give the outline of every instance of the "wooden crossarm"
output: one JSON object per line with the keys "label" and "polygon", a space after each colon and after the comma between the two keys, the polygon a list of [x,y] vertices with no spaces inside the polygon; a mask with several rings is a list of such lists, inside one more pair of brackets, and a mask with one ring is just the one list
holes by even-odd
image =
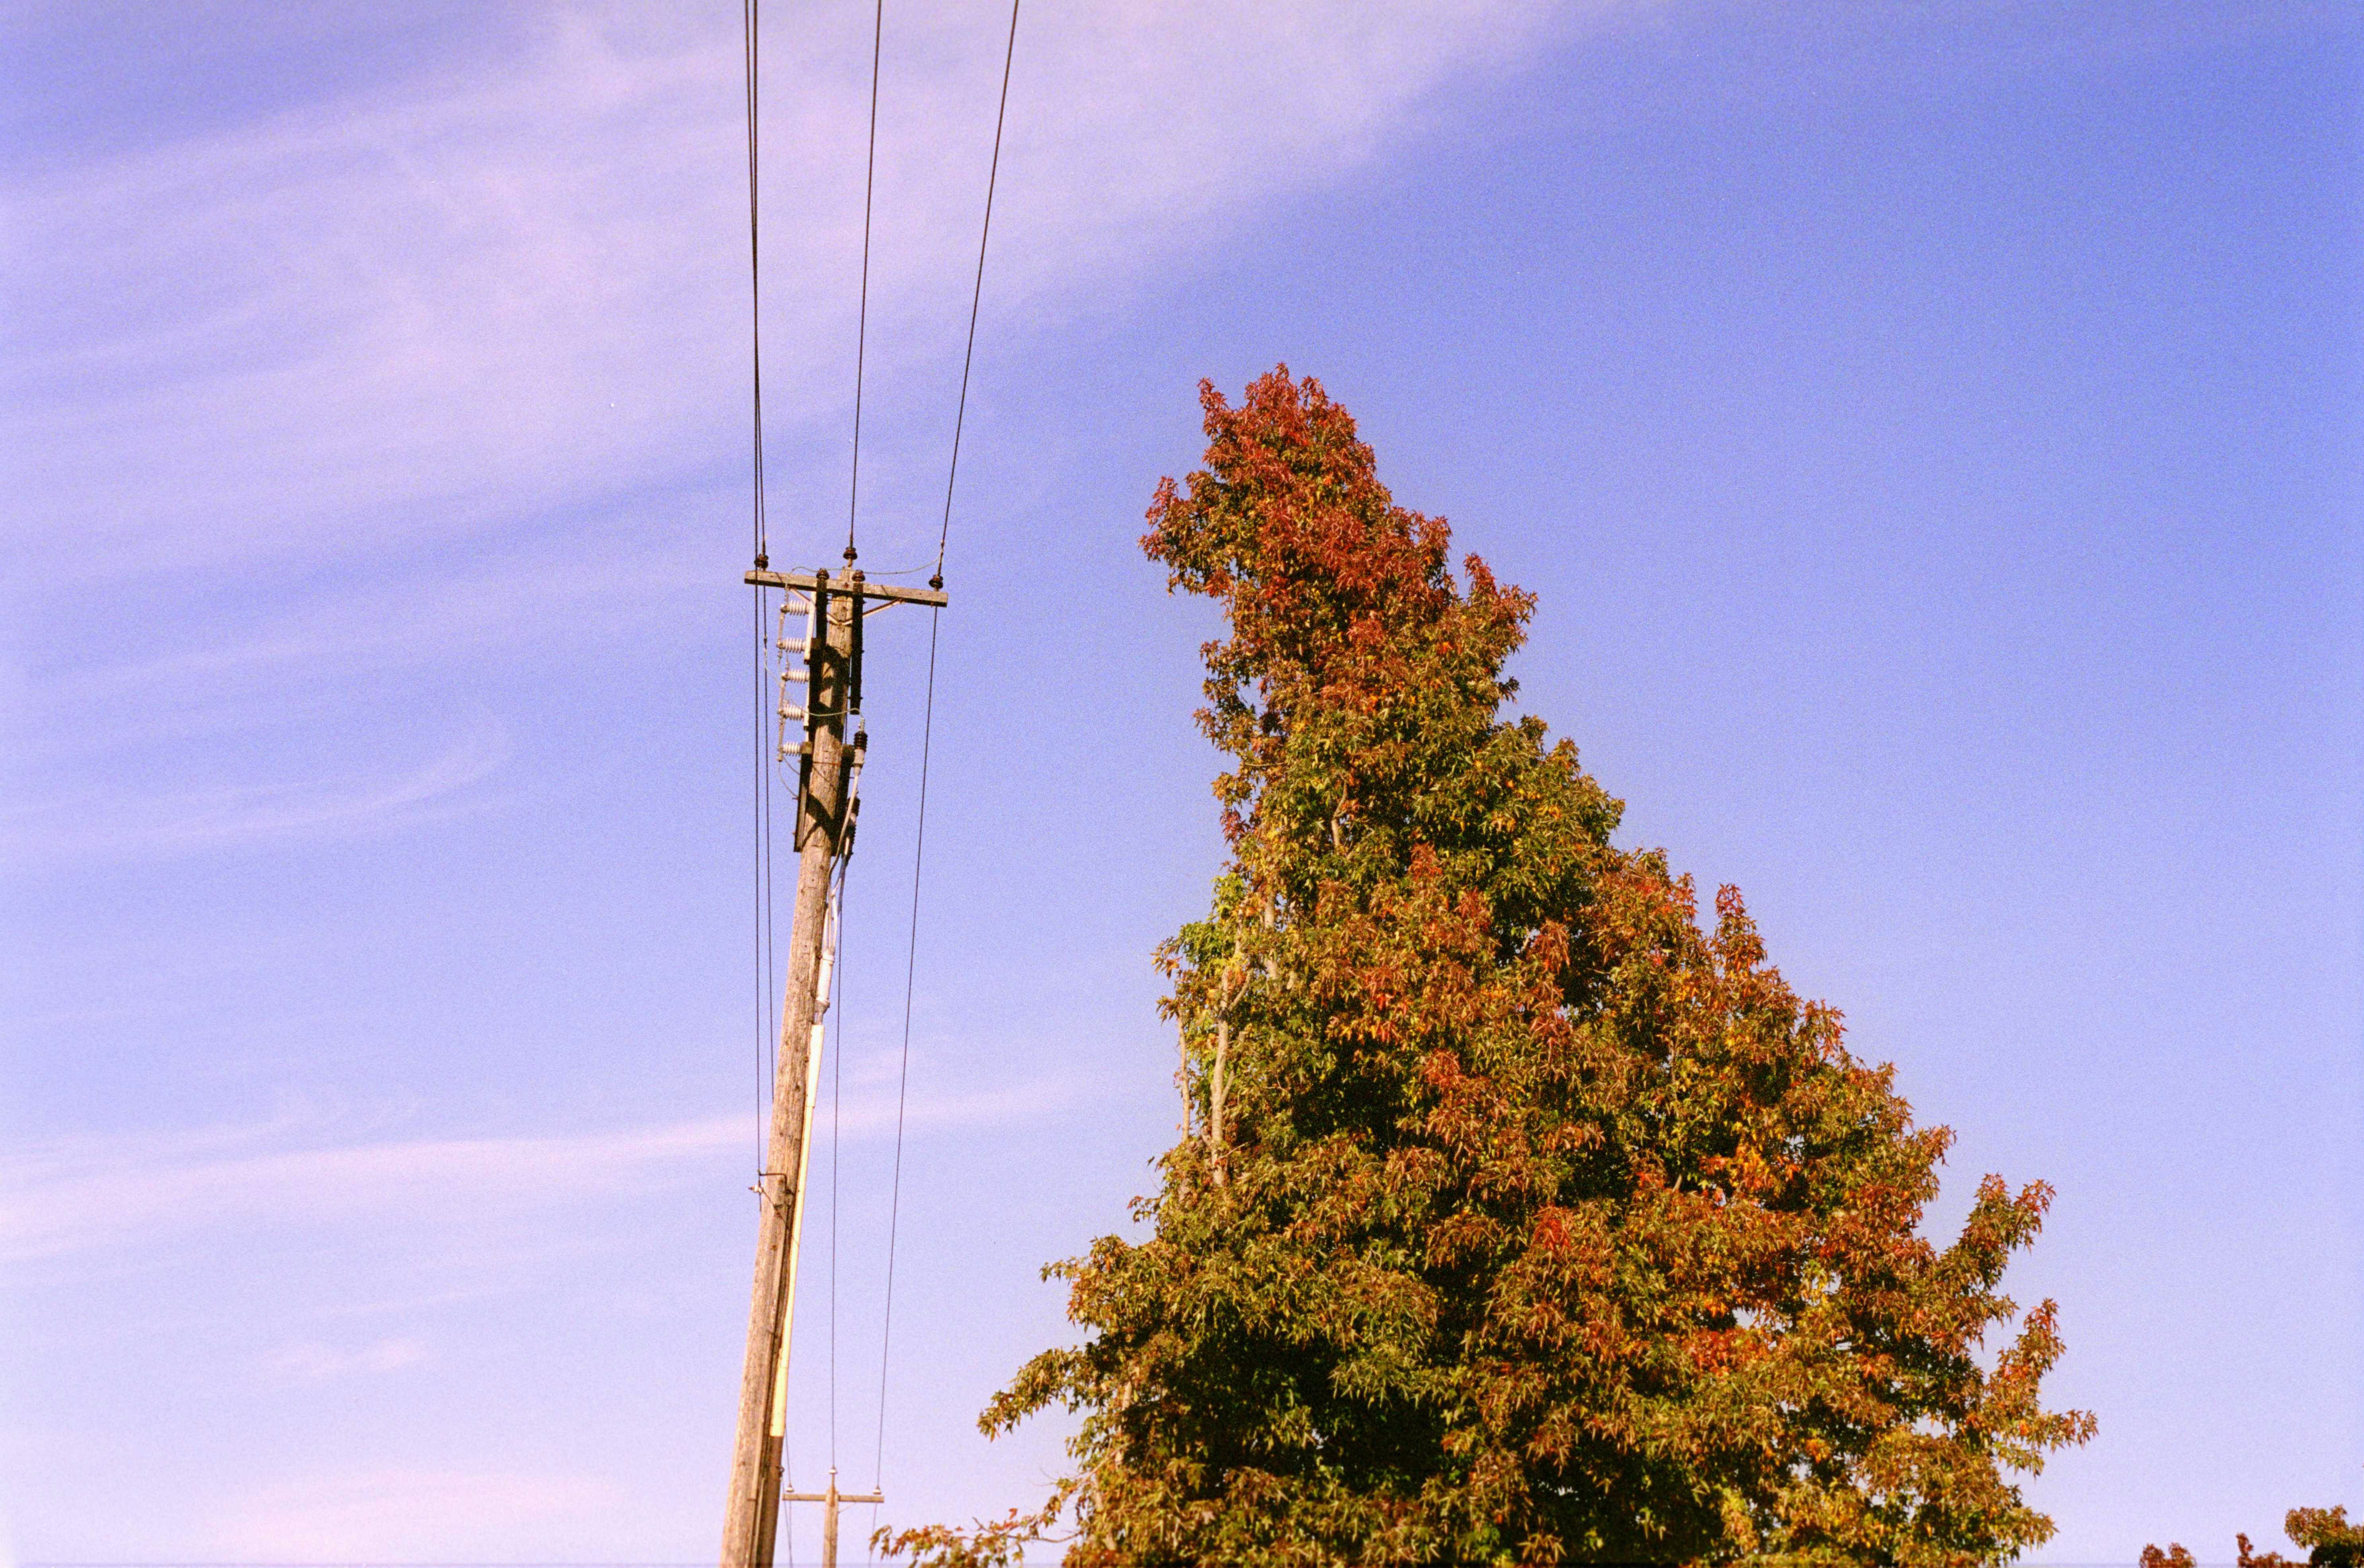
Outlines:
{"label": "wooden crossarm", "polygon": [[[767,586],[809,593],[824,587],[833,593],[853,593],[858,585],[850,575],[822,578],[816,573],[775,572],[755,568],[745,573],[743,581],[750,585]],[[864,579],[858,584],[861,598],[943,607],[949,605],[948,595],[939,590],[905,587]]]}
{"label": "wooden crossarm", "polygon": [[868,1494],[826,1493],[814,1494],[801,1493],[783,1493],[783,1501],[808,1503],[828,1503],[833,1501],[840,1504],[884,1504],[883,1495],[876,1493]]}

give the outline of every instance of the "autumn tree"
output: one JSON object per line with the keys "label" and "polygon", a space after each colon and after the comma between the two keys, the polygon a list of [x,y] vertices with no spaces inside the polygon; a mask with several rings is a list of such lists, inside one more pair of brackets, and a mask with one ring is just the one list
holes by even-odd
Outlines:
{"label": "autumn tree", "polygon": [[1134,1213],[1146,1228],[1058,1266],[1082,1342],[1034,1357],[984,1415],[991,1433],[1054,1406],[1081,1413],[1074,1473],[1032,1523],[906,1542],[974,1562],[1064,1511],[1073,1564],[1736,1560],[1959,1563],[2001,1561],[2052,1534],[2011,1480],[2093,1429],[2090,1416],[2045,1409],[2037,1385],[2062,1350],[2049,1300],[2022,1317],[1999,1287],[2007,1259],[2036,1234],[2050,1190],[1986,1178],[1958,1237],[1940,1249],[1918,1232],[1950,1133],[1914,1125],[1891,1075],[1848,1054],[1837,1012],[1790,990],[1731,887],[1706,918],[1662,851],[1615,846],[1621,806],[1538,718],[1503,713],[1533,601],[1470,556],[1454,577],[1445,523],[1395,506],[1346,410],[1282,368],[1254,382],[1238,408],[1205,386],[1205,469],[1158,489],[1143,546],[1176,590],[1211,597],[1229,627],[1207,650],[1205,729],[1232,762],[1214,785],[1230,851],[1209,912],[1164,948],[1194,1123]]}

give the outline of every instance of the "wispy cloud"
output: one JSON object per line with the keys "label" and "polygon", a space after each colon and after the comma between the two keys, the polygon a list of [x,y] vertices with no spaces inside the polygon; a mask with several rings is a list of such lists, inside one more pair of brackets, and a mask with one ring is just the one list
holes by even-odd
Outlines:
{"label": "wispy cloud", "polygon": [[[578,3],[551,6],[541,44],[488,70],[285,110],[153,151],[18,179],[5,194],[19,241],[0,253],[0,292],[44,307],[17,314],[0,353],[0,400],[17,428],[16,572],[103,577],[295,550],[341,558],[403,538],[444,538],[694,470],[736,450],[745,301],[737,38],[683,14]],[[1181,6],[1139,1],[1038,13],[1022,34],[993,297],[1054,310],[1199,257],[1230,214],[1336,177],[1400,134],[1448,83],[1511,66],[1576,18],[1621,8],[1605,0],[1417,0]],[[838,19],[802,15],[775,24],[770,85],[771,320],[777,413],[789,422],[832,411],[842,395],[857,236],[866,42]],[[939,353],[953,330],[980,189],[998,52],[990,6],[918,15],[890,35],[872,326],[887,356]]]}
{"label": "wispy cloud", "polygon": [[340,1349],[309,1340],[283,1347],[266,1359],[265,1369],[274,1379],[293,1383],[317,1383],[357,1374],[384,1373],[425,1364],[432,1359],[429,1348],[418,1339],[386,1337],[352,1349]]}
{"label": "wispy cloud", "polygon": [[161,794],[121,777],[76,791],[11,806],[0,818],[0,851],[20,867],[47,861],[140,858],[391,828],[460,807],[465,791],[496,773],[507,753],[499,728],[486,722],[425,763],[374,779],[286,780]]}
{"label": "wispy cloud", "polygon": [[[513,663],[528,643],[573,653],[597,630],[628,636],[670,611],[679,595],[715,593],[711,573],[642,528],[639,537],[601,537],[597,549],[558,556],[529,549],[478,554],[432,572],[378,573],[327,592],[290,592],[232,617],[191,617],[143,625],[137,636],[36,659],[21,654],[0,664],[0,707],[13,730],[11,758],[19,765],[130,746],[149,748],[283,720],[292,703],[347,692],[356,681],[430,663],[499,655]],[[712,515],[712,498],[698,493],[693,498]]]}
{"label": "wispy cloud", "polygon": [[[746,296],[740,45],[730,18],[585,0],[540,0],[466,63],[256,108],[149,147],[0,172],[0,296],[28,305],[0,318],[0,412],[12,430],[0,507],[0,581],[20,595],[0,657],[0,717],[15,776],[0,846],[34,867],[328,839],[383,829],[479,803],[507,751],[495,729],[356,763],[340,735],[340,688],[390,666],[439,666],[534,638],[559,648],[630,630],[691,579],[689,548],[742,501]],[[995,340],[1209,260],[1246,214],[1349,171],[1418,127],[1455,84],[1509,70],[1572,27],[1651,0],[1312,0],[1287,6],[1124,0],[1030,13],[1020,35],[989,297]],[[869,44],[860,8],[775,16],[766,76],[766,398],[777,440],[821,450],[849,393]],[[957,350],[1000,61],[1001,11],[962,6],[890,17],[871,306],[873,386],[924,384]]]}
{"label": "wispy cloud", "polygon": [[[463,1229],[546,1210],[650,1192],[712,1174],[717,1161],[749,1150],[753,1129],[749,1115],[708,1117],[657,1126],[564,1135],[401,1140],[325,1146],[299,1141],[321,1131],[300,1118],[282,1118],[247,1129],[208,1129],[160,1136],[79,1137],[28,1141],[0,1155],[0,1261],[19,1262],[264,1224],[275,1229],[361,1222],[427,1231]],[[1064,1085],[1032,1083],[913,1100],[904,1120],[913,1132],[956,1125],[1018,1124],[1054,1113],[1074,1098]],[[861,1141],[892,1134],[898,1112],[890,1094],[873,1092],[851,1096],[838,1121],[842,1137]]]}
{"label": "wispy cloud", "polygon": [[432,1559],[491,1533],[513,1535],[522,1528],[616,1515],[630,1501],[623,1490],[606,1479],[556,1473],[456,1471],[388,1467],[273,1483],[232,1497],[193,1530],[207,1551],[246,1560]]}

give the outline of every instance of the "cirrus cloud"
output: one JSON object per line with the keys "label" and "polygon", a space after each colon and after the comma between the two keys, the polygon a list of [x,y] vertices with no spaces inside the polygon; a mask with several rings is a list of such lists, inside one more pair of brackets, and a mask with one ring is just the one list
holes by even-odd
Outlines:
{"label": "cirrus cloud", "polygon": [[[532,44],[485,65],[270,109],[194,137],[86,163],[17,172],[0,189],[17,240],[0,252],[0,292],[26,303],[0,339],[0,402],[21,434],[8,517],[17,573],[98,578],[296,552],[342,557],[394,540],[446,539],[738,461],[745,350],[744,153],[737,34],[670,10],[653,18],[617,5],[542,6]],[[1032,11],[1022,21],[990,294],[1007,330],[1020,311],[1058,314],[1204,256],[1210,238],[1259,206],[1337,178],[1417,126],[1454,84],[1511,69],[1577,22],[1634,7],[1610,0],[1385,0],[1279,6],[1134,3]],[[775,19],[766,76],[767,341],[783,426],[834,417],[849,388],[868,52],[858,7]],[[1006,12],[976,6],[891,17],[880,141],[873,335],[886,360],[942,357],[954,346],[974,247]]]}

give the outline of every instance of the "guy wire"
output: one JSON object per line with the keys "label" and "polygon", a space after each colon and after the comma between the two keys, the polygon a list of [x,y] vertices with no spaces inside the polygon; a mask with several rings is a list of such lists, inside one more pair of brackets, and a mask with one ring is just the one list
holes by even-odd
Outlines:
{"label": "guy wire", "polygon": [[[924,706],[903,1016],[882,1330],[878,1422],[874,1463],[874,1492],[883,1490],[883,1456],[891,1336],[891,1318],[899,1216],[899,1189],[906,1116],[916,972],[916,954],[931,743],[933,693],[937,670],[940,611],[931,610]],[[931,586],[941,590],[963,421],[974,350],[992,206],[1004,127],[1020,0],[1013,0],[980,242],[980,247],[947,485],[947,496]]]}
{"label": "guy wire", "polygon": [[883,0],[876,0],[874,23],[874,51],[865,184],[864,232],[858,317],[856,394],[853,417],[852,475],[849,496],[849,523],[845,556],[848,563],[856,559],[854,530],[858,508],[859,456],[864,367],[866,361],[866,318],[867,280],[870,258],[872,206],[875,189],[875,139],[879,90],[879,69],[883,38]]}

